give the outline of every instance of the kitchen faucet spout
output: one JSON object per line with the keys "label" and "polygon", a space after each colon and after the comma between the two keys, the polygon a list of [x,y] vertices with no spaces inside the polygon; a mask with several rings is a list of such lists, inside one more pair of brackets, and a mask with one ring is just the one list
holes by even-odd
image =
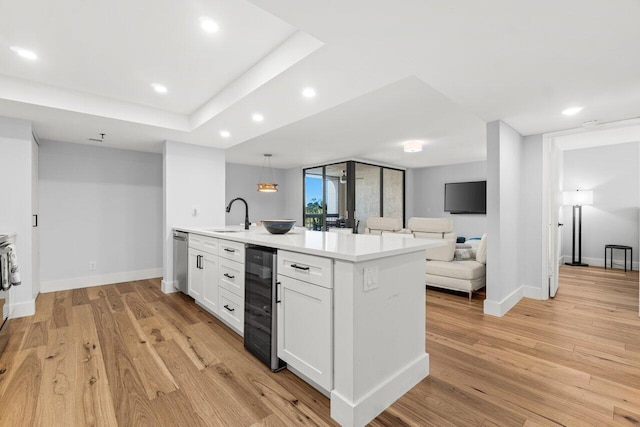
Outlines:
{"label": "kitchen faucet spout", "polygon": [[245,230],[249,230],[250,223],[249,219],[248,210],[248,205],[246,201],[242,198],[238,197],[230,201],[226,208],[226,212],[229,213],[231,209],[232,204],[236,201],[238,201],[238,200],[243,202],[245,206],[245,218],[244,220]]}

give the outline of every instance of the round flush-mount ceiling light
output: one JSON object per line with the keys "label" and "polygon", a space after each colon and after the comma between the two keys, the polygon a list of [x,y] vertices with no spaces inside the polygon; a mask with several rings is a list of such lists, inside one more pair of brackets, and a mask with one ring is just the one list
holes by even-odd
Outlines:
{"label": "round flush-mount ceiling light", "polygon": [[229,138],[231,135],[231,133],[227,130],[221,130],[219,133],[222,138]]}
{"label": "round flush-mount ceiling light", "polygon": [[264,117],[263,115],[258,113],[254,113],[252,116],[252,120],[256,122],[260,122],[264,121]]}
{"label": "round flush-mount ceiling light", "polygon": [[403,144],[403,148],[404,152],[408,153],[412,153],[421,152],[423,148],[423,141],[415,140],[413,141],[408,141],[404,143]]}
{"label": "round flush-mount ceiling light", "polygon": [[36,53],[30,50],[22,48],[15,46],[11,46],[10,49],[19,56],[25,59],[31,60],[33,61],[37,59],[37,57]]}
{"label": "round flush-mount ceiling light", "polygon": [[562,114],[566,116],[572,116],[578,113],[583,110],[584,107],[581,107],[577,106],[575,107],[571,107],[566,109],[562,111]]}
{"label": "round flush-mount ceiling light", "polygon": [[210,33],[215,33],[219,31],[219,25],[212,19],[208,17],[201,17],[200,19],[200,23],[201,27],[205,32]]}
{"label": "round flush-mount ceiling light", "polygon": [[168,91],[167,87],[161,84],[156,83],[152,83],[151,85],[154,90],[158,93],[163,94],[167,93]]}
{"label": "round flush-mount ceiling light", "polygon": [[308,98],[312,98],[316,96],[316,92],[314,88],[311,87],[307,87],[303,89],[302,94],[304,97]]}

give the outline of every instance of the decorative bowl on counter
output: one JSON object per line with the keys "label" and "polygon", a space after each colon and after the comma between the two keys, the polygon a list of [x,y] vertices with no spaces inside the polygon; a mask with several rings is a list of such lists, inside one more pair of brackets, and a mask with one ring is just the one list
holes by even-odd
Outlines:
{"label": "decorative bowl on counter", "polygon": [[269,233],[274,234],[284,234],[291,230],[291,229],[295,224],[297,220],[285,219],[279,220],[262,220],[262,225],[266,228]]}

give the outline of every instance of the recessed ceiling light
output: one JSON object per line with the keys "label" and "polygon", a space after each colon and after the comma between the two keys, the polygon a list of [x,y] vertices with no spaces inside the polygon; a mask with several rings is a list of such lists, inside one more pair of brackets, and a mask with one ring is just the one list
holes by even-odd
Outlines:
{"label": "recessed ceiling light", "polygon": [[404,152],[411,153],[421,152],[423,148],[423,142],[418,140],[413,140],[415,141],[408,141],[404,143],[403,144],[403,148]]}
{"label": "recessed ceiling light", "polygon": [[200,24],[202,28],[205,32],[211,33],[215,33],[218,32],[219,28],[218,24],[210,18],[208,17],[201,17],[200,20]]}
{"label": "recessed ceiling light", "polygon": [[37,55],[32,51],[18,47],[14,46],[10,47],[10,49],[18,55],[23,58],[30,60],[35,60],[37,59]]}
{"label": "recessed ceiling light", "polygon": [[262,122],[264,120],[264,116],[258,113],[256,113],[252,115],[252,119],[256,122]]}
{"label": "recessed ceiling light", "polygon": [[226,138],[230,137],[231,135],[229,131],[225,130],[221,130],[219,133],[221,137]]}
{"label": "recessed ceiling light", "polygon": [[568,108],[562,111],[562,114],[567,116],[571,116],[576,114],[583,110],[583,107],[570,107],[572,108]]}
{"label": "recessed ceiling light", "polygon": [[311,98],[316,96],[316,92],[314,88],[310,87],[306,87],[308,88],[304,88],[302,92],[302,95],[307,98]]}
{"label": "recessed ceiling light", "polygon": [[163,94],[168,92],[167,87],[161,84],[156,83],[152,83],[151,85],[156,92]]}

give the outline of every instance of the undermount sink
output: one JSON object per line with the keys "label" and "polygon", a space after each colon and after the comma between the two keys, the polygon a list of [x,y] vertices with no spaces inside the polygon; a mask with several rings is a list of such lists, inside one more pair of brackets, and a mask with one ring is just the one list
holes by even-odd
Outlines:
{"label": "undermount sink", "polygon": [[203,229],[203,231],[221,233],[227,233],[240,232],[245,231],[244,229],[234,228],[212,228],[210,229]]}

